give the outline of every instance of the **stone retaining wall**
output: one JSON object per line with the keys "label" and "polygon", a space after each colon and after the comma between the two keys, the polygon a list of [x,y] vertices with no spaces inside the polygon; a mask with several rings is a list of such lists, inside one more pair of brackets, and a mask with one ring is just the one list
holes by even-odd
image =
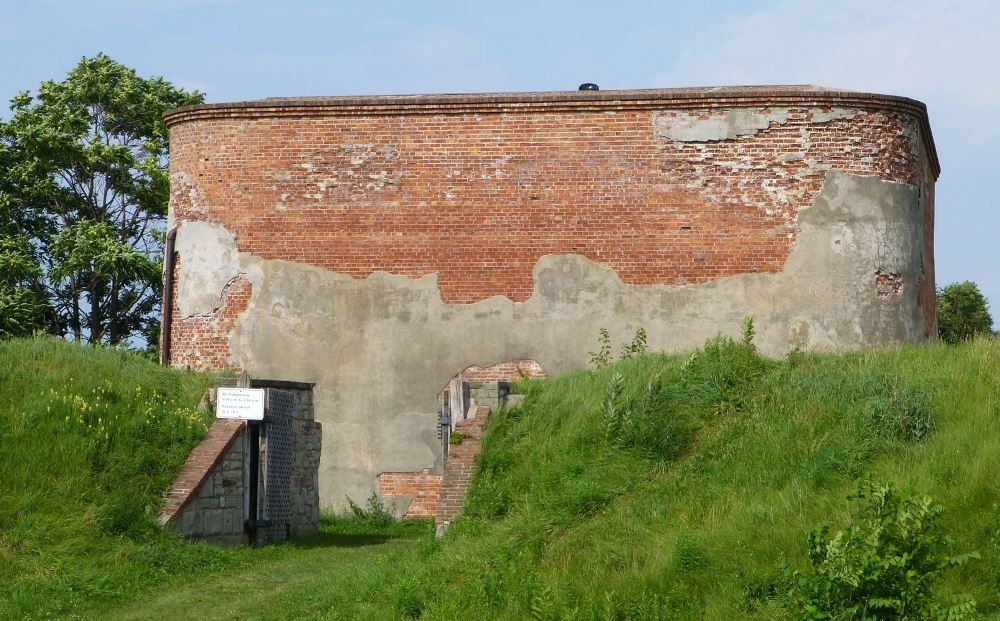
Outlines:
{"label": "stone retaining wall", "polygon": [[200,540],[219,545],[228,546],[246,543],[244,529],[246,476],[245,463],[245,426],[242,422],[217,419],[210,428],[202,442],[193,450],[180,474],[174,481],[159,519],[161,525],[171,527],[186,538]]}
{"label": "stone retaining wall", "polygon": [[[218,545],[240,545],[249,541],[243,525],[249,514],[248,507],[249,467],[246,426],[242,421],[217,419],[190,455],[166,496],[166,501],[159,518],[160,524],[174,529],[186,538],[201,540]],[[290,393],[294,400],[292,415],[292,437],[293,453],[289,515],[289,535],[299,537],[318,533],[319,510],[318,479],[323,427],[313,419],[312,384],[253,379],[251,387],[277,389]],[[235,386],[235,380],[227,379],[217,381],[217,386]],[[208,401],[211,408],[215,407],[215,392],[213,388]]]}

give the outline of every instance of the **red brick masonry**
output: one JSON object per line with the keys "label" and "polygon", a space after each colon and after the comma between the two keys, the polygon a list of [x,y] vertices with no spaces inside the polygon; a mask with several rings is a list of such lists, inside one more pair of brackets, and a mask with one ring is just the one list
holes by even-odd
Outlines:
{"label": "red brick masonry", "polygon": [[[689,109],[653,109],[605,102],[601,109],[557,110],[511,106],[483,113],[457,113],[427,105],[390,114],[341,106],[317,107],[316,116],[278,115],[259,106],[241,109],[240,118],[221,117],[211,108],[171,114],[172,211],[176,221],[207,220],[219,222],[236,235],[240,250],[266,258],[297,261],[362,278],[380,270],[415,277],[437,272],[444,302],[466,303],[501,294],[519,302],[531,296],[533,266],[542,255],[577,253],[611,267],[629,284],[683,284],[705,282],[740,273],[780,271],[795,239],[797,209],[810,205],[825,175],[808,162],[820,162],[833,170],[916,184],[916,140],[922,128],[918,116],[889,110],[862,110],[854,117],[817,122],[808,97],[782,102],[761,103],[761,111],[778,104],[793,107],[786,121],[736,139],[677,142],[659,136],[656,125],[675,115],[692,115]],[[852,105],[849,97],[828,104]],[[694,114],[712,114],[711,107]]]}
{"label": "red brick masonry", "polygon": [[[575,253],[614,269],[625,283],[681,285],[703,283],[747,272],[780,273],[796,240],[798,211],[812,204],[828,169],[922,186],[925,192],[925,273],[919,293],[929,331],[933,329],[933,184],[939,170],[924,105],[905,98],[797,86],[396,97],[280,99],[189,107],[167,113],[171,150],[171,214],[176,224],[204,220],[222,225],[235,236],[239,250],[265,258],[300,262],[362,279],[379,270],[414,278],[436,273],[445,303],[471,303],[499,294],[521,302],[532,294],[534,266],[543,255]],[[221,367],[229,362],[228,337],[234,318],[247,308],[250,284],[240,280],[227,287],[220,310],[211,317],[173,318],[175,363],[203,368]],[[736,138],[680,141],[664,136],[662,127],[738,108],[751,108],[763,115],[778,107],[789,110],[784,120]],[[842,119],[826,115],[833,107],[855,111]]]}
{"label": "red brick masonry", "polygon": [[166,524],[172,520],[191,499],[195,498],[204,480],[221,460],[235,439],[239,437],[244,425],[241,421],[216,419],[200,443],[192,450],[179,474],[173,481],[158,519],[161,525]]}
{"label": "red brick masonry", "polygon": [[442,476],[424,470],[419,472],[386,472],[378,475],[379,492],[381,496],[409,497],[411,501],[404,518],[431,518],[437,515]]}
{"label": "red brick masonry", "polygon": [[462,371],[458,376],[469,382],[488,382],[502,380],[514,382],[519,380],[545,378],[545,372],[537,361],[529,359],[520,359],[496,364],[489,367],[471,366]]}
{"label": "red brick masonry", "polygon": [[175,294],[173,298],[173,359],[179,361],[188,368],[205,369],[222,369],[228,364],[231,358],[230,354],[229,335],[240,313],[244,311],[249,303],[252,291],[252,284],[242,276],[231,281],[222,291],[219,308],[211,315],[192,317],[181,320],[176,292],[177,284],[175,279]]}
{"label": "red brick masonry", "polygon": [[461,513],[469,484],[470,485],[477,458],[481,451],[481,436],[487,424],[491,411],[489,407],[479,406],[474,418],[468,419],[456,425],[454,432],[466,436],[460,444],[450,446],[445,466],[441,487],[441,493],[435,523],[439,525],[451,521]]}

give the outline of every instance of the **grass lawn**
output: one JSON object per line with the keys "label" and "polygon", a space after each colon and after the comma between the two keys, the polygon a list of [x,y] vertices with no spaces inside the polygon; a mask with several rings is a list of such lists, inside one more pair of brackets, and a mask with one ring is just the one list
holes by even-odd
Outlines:
{"label": "grass lawn", "polygon": [[327,519],[315,540],[259,549],[222,550],[185,542],[152,524],[163,490],[208,421],[195,407],[210,378],[161,368],[125,353],[89,349],[44,339],[0,344],[0,619],[80,618],[91,619],[730,619],[778,620],[803,618],[788,601],[790,571],[808,569],[808,534],[823,523],[842,531],[853,519],[849,496],[861,481],[886,482],[942,505],[941,529],[952,541],[947,554],[978,553],[979,558],[941,573],[933,592],[942,602],[959,593],[972,596],[984,618],[1000,619],[1000,341],[980,340],[956,346],[933,344],[840,354],[792,354],[781,360],[764,360],[747,343],[715,338],[697,352],[679,355],[650,354],[515,387],[528,396],[520,407],[493,414],[466,506],[443,540],[434,539],[428,524],[375,526],[362,520]]}
{"label": "grass lawn", "polygon": [[368,596],[369,592],[397,575],[402,565],[415,560],[433,537],[433,527],[429,522],[383,527],[359,525],[353,522],[325,519],[318,536],[293,544],[255,551],[235,567],[196,577],[181,577],[165,589],[150,590],[127,605],[95,608],[81,614],[81,618],[127,621],[175,619],[247,620],[300,619],[393,619],[394,610]]}

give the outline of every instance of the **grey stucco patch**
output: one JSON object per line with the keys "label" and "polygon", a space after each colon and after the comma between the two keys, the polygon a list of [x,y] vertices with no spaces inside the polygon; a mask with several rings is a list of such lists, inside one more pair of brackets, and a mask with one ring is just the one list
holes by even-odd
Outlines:
{"label": "grey stucco patch", "polygon": [[[735,335],[745,314],[755,315],[760,349],[769,354],[781,354],[793,348],[848,349],[895,341],[914,341],[922,338],[922,318],[916,298],[922,243],[921,214],[915,187],[831,172],[813,206],[799,211],[797,241],[781,274],[747,274],[696,286],[626,285],[613,270],[578,255],[545,256],[534,269],[534,293],[521,304],[499,296],[463,306],[442,303],[435,274],[416,279],[380,272],[362,280],[296,263],[238,254],[238,265],[216,261],[187,262],[220,273],[199,277],[216,299],[229,273],[244,273],[254,286],[251,300],[229,337],[235,363],[255,376],[315,382],[316,419],[324,425],[319,493],[325,507],[340,508],[346,495],[359,502],[376,490],[378,473],[441,468],[441,456],[435,428],[438,391],[458,372],[472,365],[486,366],[514,359],[536,359],[551,375],[587,365],[599,328],[607,328],[616,344],[629,340],[637,327],[645,328],[651,349],[673,351],[692,349],[720,331]],[[899,275],[902,282],[899,297],[879,297],[874,277],[878,270]],[[223,247],[232,236],[203,234]],[[185,252],[204,252],[202,245],[191,245]]]}
{"label": "grey stucco patch", "polygon": [[221,226],[204,222],[192,222],[182,225],[178,230],[175,249],[181,257],[178,268],[178,287],[177,298],[178,308],[182,317],[210,314],[219,307],[223,288],[240,274],[239,259],[234,237]]}
{"label": "grey stucco patch", "polygon": [[[781,124],[788,122],[790,109],[786,107],[775,107],[770,109],[748,108],[738,108],[716,111],[704,111],[657,113],[653,116],[658,135],[662,138],[683,142],[701,142],[727,140],[754,135],[759,131],[768,128],[772,123]],[[828,110],[811,109],[811,123],[824,123],[839,119],[852,118],[861,112],[857,109],[849,108],[832,108]]]}
{"label": "grey stucco patch", "polygon": [[737,108],[706,113],[692,112],[672,113],[668,115],[658,114],[655,118],[659,134],[663,138],[685,142],[692,141],[717,141],[752,135],[774,123],[785,123],[788,117],[788,108],[775,108],[767,111],[754,108]]}
{"label": "grey stucco patch", "polygon": [[865,112],[857,108],[832,107],[826,110],[818,108],[814,108],[810,110],[812,123],[826,123],[834,120],[845,119],[850,119]]}

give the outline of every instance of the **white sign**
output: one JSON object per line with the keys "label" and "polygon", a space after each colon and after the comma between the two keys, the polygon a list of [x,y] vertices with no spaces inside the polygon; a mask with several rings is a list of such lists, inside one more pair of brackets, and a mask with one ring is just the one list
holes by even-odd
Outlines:
{"label": "white sign", "polygon": [[220,387],[217,391],[217,418],[248,420],[264,420],[264,389],[236,388],[224,388]]}

